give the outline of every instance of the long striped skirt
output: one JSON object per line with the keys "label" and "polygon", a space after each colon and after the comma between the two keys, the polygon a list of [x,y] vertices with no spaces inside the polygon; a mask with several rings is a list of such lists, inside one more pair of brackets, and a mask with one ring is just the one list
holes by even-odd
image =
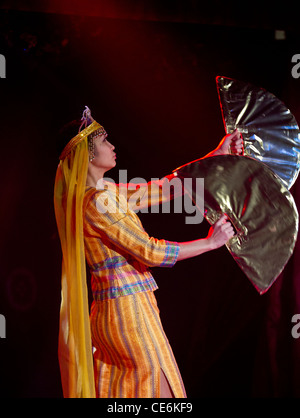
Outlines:
{"label": "long striped skirt", "polygon": [[93,303],[91,313],[91,326],[94,351],[94,368],[95,374],[96,396],[100,398],[155,398],[160,397],[161,371],[164,373],[175,397],[186,397],[184,386],[171,348],[162,326],[156,300],[154,293],[149,291]]}

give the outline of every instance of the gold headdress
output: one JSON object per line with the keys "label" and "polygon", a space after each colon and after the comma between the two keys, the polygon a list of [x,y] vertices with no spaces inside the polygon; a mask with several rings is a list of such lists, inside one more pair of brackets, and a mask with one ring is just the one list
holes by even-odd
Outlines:
{"label": "gold headdress", "polygon": [[86,280],[86,269],[83,232],[83,212],[82,208],[89,161],[92,151],[93,138],[98,135],[106,134],[104,128],[91,117],[90,110],[86,107],[83,113],[82,122],[77,135],[71,139],[62,152],[56,174],[54,193],[54,203],[56,220],[62,247],[62,279],[59,342],[59,359],[64,397],[95,397],[92,349],[90,328],[87,285]]}
{"label": "gold headdress", "polygon": [[[93,157],[94,148],[93,146],[94,142],[93,140],[96,136],[101,135],[107,135],[105,129],[97,122],[92,118],[90,109],[86,106],[81,119],[81,124],[79,129],[79,133],[69,141],[62,152],[60,156],[60,160],[64,160],[70,153],[81,141],[85,141],[88,139],[89,150],[91,153],[91,160]],[[89,120],[92,123],[89,125],[87,125]],[[81,131],[81,128],[84,126],[86,127]]]}

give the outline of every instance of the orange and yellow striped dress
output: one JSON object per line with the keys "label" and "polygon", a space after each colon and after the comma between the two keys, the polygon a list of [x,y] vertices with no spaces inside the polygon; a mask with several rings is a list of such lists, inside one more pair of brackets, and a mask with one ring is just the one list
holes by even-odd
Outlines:
{"label": "orange and yellow striped dress", "polygon": [[175,397],[186,397],[184,386],[171,348],[162,326],[156,300],[153,292],[157,289],[157,285],[149,270],[150,266],[161,266],[170,267],[174,265],[177,259],[179,248],[177,243],[154,239],[146,233],[136,213],[128,207],[127,201],[119,191],[119,187],[106,185],[106,189],[87,188],[84,200],[84,234],[86,257],[91,273],[93,300],[90,317],[94,357],[94,365],[96,396],[102,398],[112,397],[119,398],[154,398],[160,396],[160,378],[162,369],[168,381]]}

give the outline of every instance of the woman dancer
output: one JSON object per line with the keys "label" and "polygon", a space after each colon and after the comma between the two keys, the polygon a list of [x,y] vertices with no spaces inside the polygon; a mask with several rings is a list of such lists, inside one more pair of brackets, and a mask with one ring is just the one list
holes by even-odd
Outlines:
{"label": "woman dancer", "polygon": [[[79,133],[68,142],[61,155],[55,182],[55,211],[62,248],[62,295],[60,319],[59,354],[63,391],[65,397],[122,397],[127,398],[186,397],[185,389],[173,353],[162,326],[154,293],[158,286],[148,268],[154,266],[171,267],[178,261],[196,256],[224,245],[235,234],[231,225],[223,215],[210,230],[207,237],[188,242],[172,242],[151,237],[145,232],[137,215],[132,209],[132,189],[126,185],[116,185],[103,180],[105,173],[116,165],[116,154],[103,127],[91,117],[90,110],[85,108]],[[233,134],[225,136],[217,148],[206,156],[213,156],[232,152],[238,154],[242,152],[242,139],[236,130]],[[93,295],[93,302],[89,315],[86,279],[85,260],[88,264],[91,272],[91,284]],[[139,185],[139,206],[149,204],[149,199],[145,197],[152,184]],[[158,183],[159,194],[153,201],[161,201],[165,198],[161,192],[163,183],[173,178],[169,175]]]}

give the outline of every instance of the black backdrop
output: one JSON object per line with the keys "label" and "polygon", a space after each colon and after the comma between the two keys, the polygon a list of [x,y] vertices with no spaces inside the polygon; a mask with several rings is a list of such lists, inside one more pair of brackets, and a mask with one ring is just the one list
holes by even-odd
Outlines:
{"label": "black backdrop", "polygon": [[[187,13],[178,8],[177,19],[145,18],[145,11],[133,18],[110,14],[106,17],[10,10],[1,10],[0,52],[6,58],[6,78],[0,79],[1,109],[1,156],[0,313],[6,317],[6,338],[0,339],[0,397],[62,397],[57,356],[57,345],[60,292],[60,247],[53,211],[53,185],[58,160],[57,133],[62,125],[80,115],[86,104],[92,109],[94,117],[105,126],[111,141],[116,147],[118,166],[108,174],[118,182],[118,169],[128,169],[128,178],[141,177],[147,180],[164,176],[182,164],[203,156],[217,145],[224,133],[214,77],[221,75],[250,82],[265,88],[284,101],[300,122],[300,80],[292,77],[292,56],[300,52],[297,30],[287,27],[283,41],[275,38],[275,30],[283,27],[260,23],[245,24],[237,18],[237,25],[231,20],[179,19]],[[156,293],[164,326],[176,356],[189,397],[299,397],[300,391],[299,339],[292,338],[292,316],[300,313],[300,269],[297,259],[299,244],[282,275],[265,295],[260,296],[240,270],[225,248],[177,264],[171,269],[152,269],[160,289]],[[209,228],[205,221],[199,225],[185,225],[185,215],[175,214],[140,214],[146,230],[155,237],[181,241],[204,237]],[[299,180],[292,189],[297,204],[300,198]]]}

